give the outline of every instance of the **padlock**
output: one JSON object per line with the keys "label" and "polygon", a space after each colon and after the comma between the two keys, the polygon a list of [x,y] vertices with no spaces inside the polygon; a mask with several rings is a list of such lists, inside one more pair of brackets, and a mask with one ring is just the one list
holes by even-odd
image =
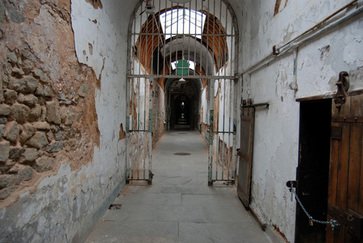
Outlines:
{"label": "padlock", "polygon": [[309,218],[309,225],[312,226],[314,225],[313,220],[312,218]]}

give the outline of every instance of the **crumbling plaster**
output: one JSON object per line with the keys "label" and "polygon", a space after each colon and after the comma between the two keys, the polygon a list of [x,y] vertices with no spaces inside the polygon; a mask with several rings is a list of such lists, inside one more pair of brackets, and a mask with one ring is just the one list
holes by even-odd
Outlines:
{"label": "crumbling plaster", "polygon": [[[125,102],[127,29],[132,7],[126,9],[124,3],[116,0],[103,2],[103,8],[93,9],[92,5],[82,0],[72,1],[71,22],[74,33],[64,30],[67,35],[74,34],[74,39],[78,61],[93,69],[98,79],[98,88],[94,99],[97,113],[96,117],[100,136],[93,153],[89,155],[88,162],[75,168],[65,157],[59,164],[55,171],[46,173],[32,186],[25,187],[19,194],[17,201],[6,207],[0,208],[0,242],[79,242],[83,240],[93,225],[116,196],[124,183],[125,155],[125,139],[120,139],[119,135],[121,124],[125,124],[126,107]],[[61,64],[65,64],[74,53],[69,53],[65,50],[62,54],[63,59],[58,63],[45,63],[45,65],[62,70]],[[48,54],[42,49],[33,51],[47,60]],[[58,73],[51,72],[49,76],[53,80],[62,80],[61,76],[51,76]],[[43,22],[43,30],[38,33],[46,35],[47,28],[52,29]],[[53,6],[62,5],[57,1],[44,3]],[[63,6],[66,11],[70,11],[67,4]],[[90,136],[86,132],[81,136]]]}
{"label": "crumbling plaster", "polygon": [[[256,114],[252,185],[252,200],[251,207],[263,222],[278,229],[290,243],[294,241],[295,223],[295,202],[290,202],[290,195],[285,185],[286,180],[296,179],[296,169],[298,162],[299,112],[299,104],[295,99],[332,94],[337,90],[335,85],[340,71],[346,71],[350,74],[351,90],[358,90],[363,88],[363,55],[363,25],[362,16],[356,18],[300,46],[294,51],[274,59],[273,61],[253,72],[243,74],[242,98],[253,98],[254,103],[269,102],[270,109],[257,109]],[[240,40],[242,60],[240,66],[243,72],[256,63],[271,54],[273,45],[286,43],[291,40],[351,1],[291,1],[274,17],[274,1],[259,1],[243,1],[242,14],[237,14],[242,35]]]}

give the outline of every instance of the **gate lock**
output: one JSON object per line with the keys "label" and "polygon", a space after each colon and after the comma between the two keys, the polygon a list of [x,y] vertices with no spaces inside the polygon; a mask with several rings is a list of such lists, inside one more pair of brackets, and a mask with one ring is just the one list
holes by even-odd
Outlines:
{"label": "gate lock", "polygon": [[297,182],[293,180],[291,180],[286,182],[286,186],[288,187],[291,194],[291,200],[292,202],[294,197],[296,201],[303,211],[308,218],[309,220],[309,225],[312,226],[316,223],[321,224],[330,225],[333,231],[339,227],[340,225],[338,221],[334,219],[331,219],[326,221],[315,219],[312,217],[302,203],[296,192]]}

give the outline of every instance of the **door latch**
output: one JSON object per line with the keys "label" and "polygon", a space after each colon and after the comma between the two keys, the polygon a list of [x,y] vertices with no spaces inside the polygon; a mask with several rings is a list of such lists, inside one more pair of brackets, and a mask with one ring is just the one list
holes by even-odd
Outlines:
{"label": "door latch", "polygon": [[291,194],[291,201],[293,201],[295,193],[296,193],[296,190],[297,182],[293,180],[288,181],[286,182],[286,186],[288,187]]}

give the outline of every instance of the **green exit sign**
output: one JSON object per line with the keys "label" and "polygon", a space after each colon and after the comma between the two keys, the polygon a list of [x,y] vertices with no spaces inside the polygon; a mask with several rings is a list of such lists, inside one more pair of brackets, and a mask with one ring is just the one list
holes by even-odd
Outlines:
{"label": "green exit sign", "polygon": [[189,73],[189,67],[190,65],[188,60],[183,60],[185,59],[177,61],[176,66],[176,71],[177,75],[183,76],[187,76]]}

